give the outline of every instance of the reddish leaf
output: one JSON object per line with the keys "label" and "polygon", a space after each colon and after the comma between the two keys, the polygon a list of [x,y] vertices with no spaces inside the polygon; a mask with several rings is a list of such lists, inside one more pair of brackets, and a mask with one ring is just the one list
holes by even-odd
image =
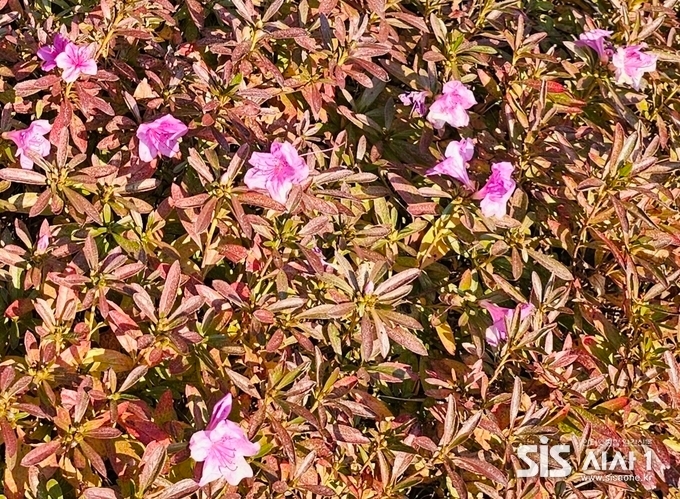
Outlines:
{"label": "reddish leaf", "polygon": [[34,448],[28,453],[25,455],[21,461],[21,466],[27,467],[35,465],[41,462],[57,452],[61,447],[61,443],[58,439],[50,442],[40,444]]}
{"label": "reddish leaf", "polygon": [[253,192],[249,192],[238,196],[238,199],[241,203],[260,207],[274,210],[282,212],[286,211],[285,206],[281,204],[269,197],[263,194]]}
{"label": "reddish leaf", "polygon": [[271,416],[270,421],[276,436],[280,443],[283,448],[283,450],[290,463],[294,466],[296,462],[296,458],[294,445],[291,437],[288,432],[283,426],[275,417]]}
{"label": "reddish leaf", "polygon": [[369,444],[370,440],[362,434],[361,430],[342,424],[335,424],[327,427],[328,430],[334,438],[342,442],[357,444]]}
{"label": "reddish leaf", "polygon": [[504,486],[507,486],[508,482],[507,478],[498,468],[491,464],[478,459],[457,456],[452,458],[452,462],[458,466],[466,470],[482,476],[494,482],[499,483]]}
{"label": "reddish leaf", "polygon": [[59,112],[52,125],[49,137],[50,142],[55,146],[59,146],[59,137],[63,130],[67,129],[71,123],[73,111],[71,104],[68,100],[63,100],[61,104]]}
{"label": "reddish leaf", "polygon": [[158,315],[162,318],[168,316],[176,299],[179,288],[181,277],[181,267],[179,261],[172,262],[173,263],[168,271],[162,291],[158,308]]}
{"label": "reddish leaf", "polygon": [[0,427],[5,447],[5,455],[8,462],[10,459],[16,455],[17,451],[17,439],[16,434],[14,430],[6,420],[2,419],[0,422]]}
{"label": "reddish leaf", "polygon": [[139,465],[143,467],[141,473],[139,476],[139,489],[141,493],[149,489],[162,470],[167,458],[167,451],[165,446],[157,442],[151,442],[147,446]]}
{"label": "reddish leaf", "polygon": [[387,327],[386,330],[389,337],[395,342],[407,349],[419,355],[427,356],[428,354],[426,347],[420,339],[412,333],[407,330],[400,327],[391,328]]}
{"label": "reddish leaf", "polygon": [[63,188],[64,193],[74,209],[80,213],[88,216],[96,223],[100,225],[102,224],[99,212],[95,208],[86,198],[69,188]]}
{"label": "reddish leaf", "polygon": [[159,494],[152,496],[156,499],[182,499],[187,498],[199,489],[199,485],[194,479],[183,479],[162,490]]}
{"label": "reddish leaf", "polygon": [[8,168],[0,170],[0,178],[13,182],[34,185],[46,185],[47,178],[43,175],[35,171],[29,170],[11,168]]}
{"label": "reddish leaf", "polygon": [[14,90],[17,96],[22,97],[26,97],[50,88],[60,83],[62,79],[56,75],[48,75],[35,80],[28,80],[17,83],[14,87]]}
{"label": "reddish leaf", "polygon": [[112,489],[96,487],[92,487],[84,490],[82,495],[83,499],[121,499]]}

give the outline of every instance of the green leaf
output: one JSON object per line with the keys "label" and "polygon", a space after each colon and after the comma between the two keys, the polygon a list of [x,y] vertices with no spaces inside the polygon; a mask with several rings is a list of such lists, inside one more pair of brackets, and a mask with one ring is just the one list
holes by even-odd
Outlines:
{"label": "green leaf", "polygon": [[51,479],[46,483],[46,488],[48,495],[50,499],[63,499],[63,493],[59,484],[56,480]]}

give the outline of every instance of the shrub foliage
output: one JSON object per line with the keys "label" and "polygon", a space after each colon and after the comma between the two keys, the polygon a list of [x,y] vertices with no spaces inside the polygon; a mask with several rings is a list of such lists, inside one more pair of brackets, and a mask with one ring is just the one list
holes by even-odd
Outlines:
{"label": "shrub foliage", "polygon": [[[433,0],[147,0],[0,0],[0,309],[0,425],[4,495],[9,498],[272,498],[295,497],[384,498],[423,497],[648,497],[676,492],[680,462],[679,185],[680,123],[677,1]],[[228,392],[234,397],[231,417],[261,449],[250,459],[254,475],[235,486],[220,480],[199,489],[200,466],[189,456],[188,439],[207,424],[214,405]],[[584,482],[582,472],[563,479],[518,477],[517,446],[538,443],[541,436],[572,445],[571,463],[577,469],[587,449],[609,439],[611,450],[636,454],[639,482]],[[505,217],[486,217],[473,193],[451,177],[426,173],[443,159],[449,142],[470,137],[476,150],[467,171],[477,191],[488,181],[492,163],[511,162],[516,185]],[[292,143],[311,171],[281,202],[243,182],[254,152],[269,152],[273,143]],[[595,27],[610,30],[614,47],[644,43],[658,61],[639,89],[617,82],[613,67],[573,41]],[[430,106],[451,79],[463,81],[476,97],[467,127],[437,129],[398,96],[418,90]],[[44,71],[36,53],[59,33],[91,51],[98,71],[66,83],[59,70]],[[169,113],[188,127],[175,156],[141,161],[137,127]],[[49,155],[29,155],[34,168],[21,168],[10,134],[40,119],[49,122]],[[507,314],[507,340],[487,343],[491,303],[510,308],[531,303],[530,318]]]}

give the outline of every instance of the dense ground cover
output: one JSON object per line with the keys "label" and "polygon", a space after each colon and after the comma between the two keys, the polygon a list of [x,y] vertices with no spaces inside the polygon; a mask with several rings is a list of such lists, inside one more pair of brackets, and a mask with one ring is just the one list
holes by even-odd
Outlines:
{"label": "dense ground cover", "polygon": [[[0,430],[4,497],[13,498],[199,498],[673,497],[680,477],[680,207],[680,103],[677,1],[281,0],[106,0],[0,1],[0,341]],[[521,476],[534,452],[521,459],[521,445],[570,445],[563,456],[574,470],[567,477]],[[590,449],[635,456],[632,470],[585,470]],[[636,480],[612,481],[617,472]]]}

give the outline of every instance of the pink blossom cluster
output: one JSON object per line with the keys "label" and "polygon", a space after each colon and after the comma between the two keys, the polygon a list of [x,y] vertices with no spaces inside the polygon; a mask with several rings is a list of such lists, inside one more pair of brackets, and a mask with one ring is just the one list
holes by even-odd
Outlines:
{"label": "pink blossom cluster", "polygon": [[184,123],[173,116],[168,114],[148,123],[141,124],[138,128],[136,135],[139,140],[139,159],[145,162],[149,162],[158,156],[173,157],[179,155],[179,139],[188,132],[188,128]]}
{"label": "pink blossom cluster", "polygon": [[[442,129],[446,124],[461,129],[469,124],[468,110],[477,103],[474,94],[461,81],[450,81],[444,85],[443,92],[430,107],[427,119],[435,128]],[[476,199],[480,199],[480,207],[483,215],[487,217],[501,218],[506,215],[507,204],[516,187],[516,181],[511,177],[515,167],[509,162],[492,163],[490,176],[484,186],[472,196]],[[474,141],[468,137],[457,141],[451,141],[446,148],[443,160],[427,171],[425,175],[446,175],[458,181],[468,190],[474,190],[474,186],[468,175],[469,163],[474,155]],[[504,308],[484,300],[481,304],[490,313],[493,323],[486,329],[485,338],[489,345],[495,347],[508,338],[508,323],[515,313],[514,309]],[[423,116],[426,114],[425,92],[411,92],[398,96],[404,105],[413,105],[413,111]],[[523,304],[518,307],[521,321],[535,311],[532,304]]]}
{"label": "pink blossom cluster", "polygon": [[46,45],[39,49],[37,53],[38,57],[44,61],[40,67],[45,71],[50,71],[57,67],[62,70],[62,77],[65,82],[70,83],[75,82],[82,75],[97,75],[97,65],[95,59],[96,46],[93,44],[82,46],[76,45],[61,34],[57,34],[52,45]]}
{"label": "pink blossom cluster", "polygon": [[480,301],[480,304],[490,315],[492,319],[492,325],[487,328],[485,332],[485,338],[487,343],[491,346],[495,347],[508,338],[508,325],[512,320],[515,313],[518,312],[520,316],[520,321],[527,319],[536,309],[531,303],[521,304],[515,309],[501,307],[487,300]]}
{"label": "pink blossom cluster", "polygon": [[469,115],[467,111],[469,109],[477,103],[473,93],[466,85],[459,81],[455,80],[446,83],[443,88],[442,94],[436,98],[434,102],[430,107],[427,119],[436,129],[442,129],[447,124],[456,128],[466,127],[469,123]]}
{"label": "pink blossom cluster", "polygon": [[501,218],[505,216],[506,212],[506,206],[516,187],[516,183],[512,178],[512,174],[514,170],[514,166],[508,162],[502,162],[498,163],[494,163],[491,168],[492,173],[485,186],[473,196],[477,199],[481,199],[480,205],[483,216]]}
{"label": "pink blossom cluster", "polygon": [[468,189],[473,190],[474,188],[467,171],[468,163],[472,158],[474,154],[474,143],[470,138],[466,138],[459,141],[453,141],[449,143],[444,153],[445,159],[426,172],[427,175],[447,175],[459,181]]}
{"label": "pink blossom cluster", "polygon": [[309,169],[306,163],[291,143],[273,143],[269,153],[254,152],[248,162],[253,166],[246,174],[244,180],[247,186],[252,189],[267,191],[272,198],[280,203],[285,204],[288,196],[294,185],[300,185],[309,177]]}
{"label": "pink blossom cluster", "polygon": [[[249,161],[252,167],[246,174],[244,180],[250,189],[265,191],[276,201],[284,205],[293,186],[302,184],[309,176],[309,168],[291,143],[273,143],[269,153],[254,153]],[[508,162],[492,164],[492,173],[486,185],[474,195],[481,200],[480,205],[484,216],[501,218],[506,215],[507,204],[517,185],[511,176],[515,168]],[[428,170],[427,175],[448,175],[461,182],[467,188],[473,191],[474,187],[467,173],[468,162],[473,158],[474,145],[471,139],[464,139],[460,141],[452,141],[446,149],[444,160]]]}
{"label": "pink blossom cluster", "polygon": [[615,52],[612,45],[607,39],[612,35],[612,31],[596,29],[582,33],[576,43],[577,47],[587,47],[595,51],[602,62],[607,63],[610,58],[615,69],[615,80],[618,85],[629,85],[636,90],[641,89],[642,79],[645,73],[656,71],[657,55],[643,51],[647,47],[645,43],[623,47],[618,47]]}
{"label": "pink blossom cluster", "polygon": [[23,169],[32,169],[34,164],[33,157],[45,157],[49,155],[51,147],[49,140],[43,136],[51,131],[52,125],[46,120],[41,119],[32,122],[28,128],[21,130],[12,131],[6,133],[6,137],[14,142],[17,147],[17,155],[20,159],[20,164]]}
{"label": "pink blossom cluster", "polygon": [[197,462],[203,463],[199,485],[203,486],[222,478],[232,485],[237,485],[242,479],[252,477],[253,475],[252,469],[244,458],[258,453],[260,449],[259,444],[250,442],[242,428],[237,424],[227,419],[232,407],[232,394],[228,394],[215,405],[210,421],[205,430],[194,433],[190,440],[189,446],[192,458]]}
{"label": "pink blossom cluster", "polygon": [[[430,107],[427,118],[434,128],[442,128],[447,124],[460,129],[470,124],[468,110],[477,103],[473,92],[461,82],[454,80],[444,85],[442,94],[438,96]],[[500,218],[506,215],[507,204],[517,185],[511,176],[514,168],[509,162],[493,163],[491,169],[492,173],[485,186],[473,196],[477,199],[481,199],[480,207],[484,216]],[[462,183],[467,190],[474,191],[474,185],[468,174],[469,163],[474,155],[474,141],[468,137],[457,141],[451,141],[445,150],[444,159],[426,172],[427,176],[446,175]],[[415,112],[425,115],[424,92],[413,92],[399,96],[406,105],[413,103]]]}
{"label": "pink blossom cluster", "polygon": [[403,105],[412,105],[412,110],[420,116],[424,116],[427,110],[426,100],[427,96],[427,92],[421,91],[412,91],[414,92],[403,93],[398,96]]}
{"label": "pink blossom cluster", "polygon": [[[205,430],[194,433],[189,444],[192,459],[202,464],[199,484],[203,486],[222,478],[233,486],[254,474],[245,457],[255,456],[260,450],[259,444],[251,442],[241,427],[228,419],[232,406],[232,395],[228,395],[215,405],[210,421]],[[476,185],[470,178],[468,170],[475,153],[474,139],[464,137],[448,143],[443,159],[426,172],[427,176],[449,176],[473,193],[472,198],[480,201],[480,210],[485,217],[502,218],[507,214],[507,205],[516,188],[513,164],[505,161],[493,163],[485,185],[475,192]],[[304,185],[310,177],[309,166],[293,144],[287,141],[273,143],[268,152],[254,152],[248,161],[251,167],[245,174],[244,183],[250,189],[265,192],[278,203],[285,205],[294,187]],[[444,84],[442,91],[428,107],[428,91],[412,91],[398,96],[403,105],[412,107],[411,112],[424,117],[434,129],[441,130],[448,125],[455,128],[466,128],[470,122],[469,110],[477,104],[474,93],[461,81],[453,80]],[[613,63],[617,84],[640,88],[644,74],[656,70],[657,55],[644,52],[645,44],[614,48],[608,40],[612,31],[594,29],[581,34],[575,45],[592,49],[603,63]],[[45,72],[60,68],[64,82],[73,83],[83,75],[97,75],[96,45],[77,45],[61,34],[56,34],[52,44],[41,47],[37,53]],[[180,139],[187,134],[189,127],[169,113],[152,121],[140,124],[136,131],[138,159],[148,163],[159,157],[177,157],[180,153]],[[16,154],[23,169],[32,169],[36,159],[50,155],[51,145],[47,137],[53,127],[46,119],[34,120],[26,129],[9,132],[5,135],[17,145]],[[532,304],[520,304],[514,309],[501,307],[487,300],[479,304],[490,314],[493,323],[485,331],[486,342],[493,347],[508,339],[508,325],[516,313],[523,321],[535,310]],[[44,233],[36,243],[36,252],[45,252],[50,244],[49,235]]]}
{"label": "pink blossom cluster", "polygon": [[[136,134],[139,141],[139,159],[145,162],[149,162],[159,156],[173,157],[179,154],[179,139],[188,132],[188,128],[183,122],[168,114],[149,123],[144,123],[139,126]],[[50,153],[51,146],[49,140],[43,136],[51,131],[52,126],[47,120],[36,120],[26,129],[9,132],[5,136],[16,144],[21,167],[25,169],[32,169],[34,164],[33,157],[47,157]]]}

